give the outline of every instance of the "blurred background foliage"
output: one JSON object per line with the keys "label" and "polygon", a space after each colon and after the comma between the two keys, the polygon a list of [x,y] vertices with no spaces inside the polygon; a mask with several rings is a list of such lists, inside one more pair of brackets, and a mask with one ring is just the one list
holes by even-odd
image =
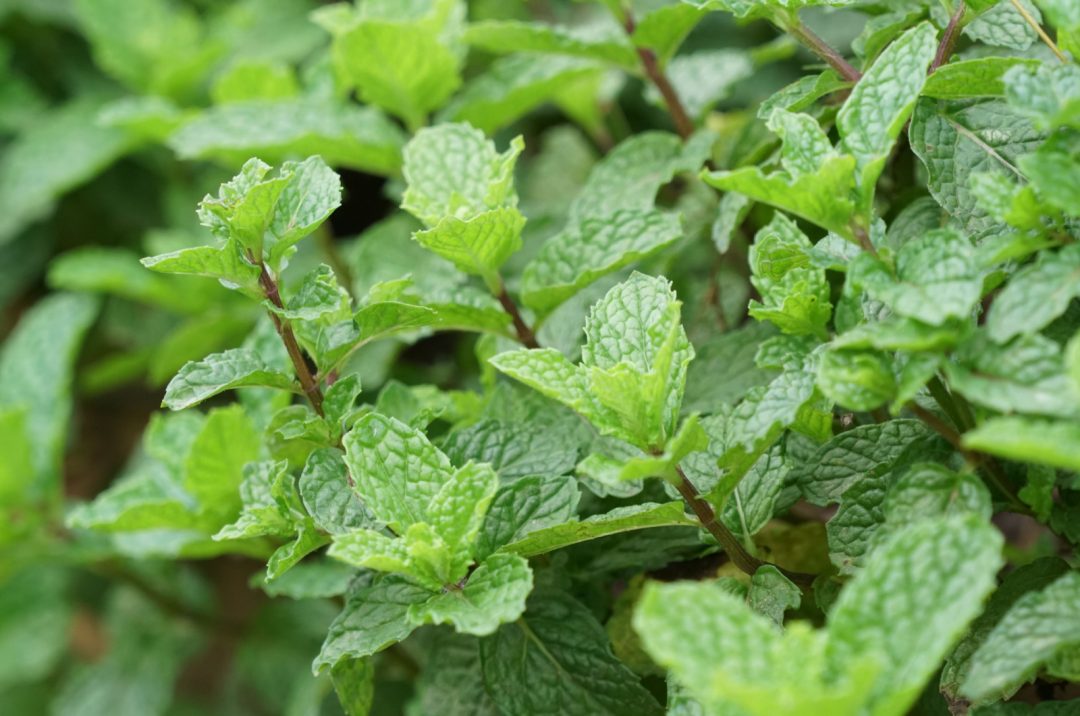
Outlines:
{"label": "blurred background foliage", "polygon": [[[140,457],[140,438],[161,400],[163,386],[185,362],[241,343],[255,325],[259,308],[211,282],[153,274],[139,266],[139,258],[210,241],[195,217],[195,205],[253,155],[272,163],[319,153],[342,174],[345,204],[291,262],[296,275],[326,261],[362,295],[373,283],[411,271],[418,281],[438,284],[440,266],[407,238],[416,225],[400,210],[400,149],[425,112],[384,113],[357,98],[334,53],[348,51],[323,28],[336,8],[304,0],[0,0],[0,384],[0,427],[25,421],[31,444],[5,446],[0,474],[0,714],[338,714],[328,678],[313,679],[309,666],[338,607],[330,600],[272,600],[248,583],[264,569],[261,561],[234,556],[194,561],[132,560],[132,553],[163,554],[162,544],[137,545],[64,528],[65,510],[100,493]],[[658,98],[636,76],[591,61],[498,53],[460,46],[461,83],[434,118],[467,119],[494,136],[499,147],[521,133],[527,147],[516,178],[527,223],[525,247],[506,269],[511,282],[540,242],[563,224],[569,203],[600,155],[623,138],[650,128],[672,129]],[[751,161],[774,142],[754,113],[756,103],[797,78],[816,61],[762,22],[739,26],[725,13],[711,13],[693,28],[668,70],[691,110],[721,136],[713,161],[720,167]],[[724,261],[707,239],[718,198],[699,184],[660,198],[683,212],[686,237],[649,267],[675,280],[689,327],[738,324],[750,292],[741,235]],[[451,333],[371,345],[356,356],[368,397],[389,381],[461,389],[481,382],[473,335]],[[602,6],[559,0],[471,0],[466,20],[531,19],[585,26],[607,17]],[[424,657],[422,637],[382,657],[376,714],[402,713],[413,698],[412,676]],[[574,346],[586,306],[614,282],[602,281],[564,306],[565,320],[551,321],[545,343]],[[808,12],[804,19],[831,42],[846,47],[865,21],[854,14]],[[694,337],[701,367],[738,358]],[[725,389],[691,376],[690,399]],[[401,14],[424,0],[372,3]],[[642,14],[671,2],[636,2]]]}

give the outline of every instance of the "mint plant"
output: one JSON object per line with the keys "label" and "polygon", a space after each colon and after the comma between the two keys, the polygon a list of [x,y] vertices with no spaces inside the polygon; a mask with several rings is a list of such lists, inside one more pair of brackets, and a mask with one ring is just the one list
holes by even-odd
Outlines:
{"label": "mint plant", "polygon": [[615,0],[512,4],[479,0],[202,2],[79,0],[71,3],[14,3],[0,11],[0,147],[0,435],[0,712],[61,714],[650,714],[728,716],[1072,713],[1080,708],[1080,575],[1080,13],[1072,0],[953,1]]}

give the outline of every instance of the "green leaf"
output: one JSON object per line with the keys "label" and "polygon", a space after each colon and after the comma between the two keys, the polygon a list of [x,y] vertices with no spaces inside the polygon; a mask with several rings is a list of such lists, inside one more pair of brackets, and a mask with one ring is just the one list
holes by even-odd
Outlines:
{"label": "green leaf", "polygon": [[868,219],[876,181],[880,175],[893,145],[911,114],[926,79],[926,74],[937,48],[936,29],[926,21],[907,31],[885,49],[855,86],[836,119],[844,149],[855,156],[859,190],[861,198],[860,209]]}
{"label": "green leaf", "polygon": [[[964,27],[963,33],[973,39],[991,45],[1024,51],[1028,49],[1037,38],[1036,33],[1021,14],[1010,2],[998,2]],[[1040,23],[1042,19],[1040,12],[1029,0],[1021,0],[1027,12],[1034,18],[1035,22]]]}
{"label": "green leaf", "polygon": [[978,476],[970,472],[955,472],[935,463],[916,463],[890,488],[885,506],[885,515],[888,522],[898,525],[908,524],[928,516],[945,516],[972,513],[988,520],[993,512],[989,492]]}
{"label": "green leaf", "polygon": [[479,638],[459,635],[450,630],[438,630],[426,648],[429,658],[417,681],[417,697],[422,713],[437,713],[443,716],[502,716],[488,694],[485,686],[480,658]]}
{"label": "green leaf", "polygon": [[49,264],[48,283],[53,289],[107,293],[184,314],[198,314],[209,309],[212,294],[204,290],[200,291],[200,282],[191,282],[181,279],[168,279],[149,272],[140,264],[138,255],[125,249],[106,247],[85,247],[63,253]]}
{"label": "green leaf", "polygon": [[241,506],[238,491],[246,465],[258,458],[260,447],[259,435],[251,419],[239,404],[211,410],[198,435],[193,442],[185,464],[185,476],[183,485],[188,492],[196,498],[204,511],[230,516]]}
{"label": "green leaf", "polygon": [[987,330],[992,339],[1000,343],[1005,343],[1015,336],[1032,334],[1039,331],[1066,311],[1071,300],[1080,296],[1080,246],[1068,246],[1056,252],[1041,252],[1037,261],[1016,272],[995,299],[987,319]]}
{"label": "green leaf", "polygon": [[772,565],[764,565],[756,570],[752,577],[747,596],[747,603],[754,611],[769,618],[777,624],[782,626],[785,611],[798,608],[802,600],[802,594],[798,587]]}
{"label": "green leaf", "polygon": [[1079,416],[1080,395],[1066,375],[1061,347],[1054,341],[1040,334],[1019,337],[1004,347],[993,343],[982,333],[972,336],[954,355],[953,360],[945,364],[945,372],[951,388],[973,402],[1004,412],[1023,412],[1055,416],[1074,417]]}
{"label": "green leaf", "polygon": [[326,639],[312,667],[315,675],[345,659],[354,659],[369,656],[407,637],[417,627],[407,619],[408,610],[413,604],[425,601],[430,595],[429,591],[392,574],[377,579],[369,585],[360,587],[348,595],[344,608],[330,626]]}
{"label": "green leaf", "polygon": [[64,598],[65,590],[70,588],[70,573],[54,565],[32,565],[5,575],[0,592],[0,651],[8,666],[0,678],[0,682],[7,690],[20,683],[46,678],[64,657],[68,634],[73,625],[72,605]]}
{"label": "green leaf", "polygon": [[633,619],[647,652],[700,702],[706,714],[769,714],[858,713],[871,683],[874,663],[865,663],[839,675],[831,685],[824,680],[822,655],[826,635],[803,624],[792,625],[782,635],[773,621],[750,610],[742,598],[726,590],[717,582],[685,582],[668,584],[647,584]]}
{"label": "green leaf", "polygon": [[502,207],[475,215],[467,219],[460,219],[454,216],[446,216],[431,228],[414,234],[414,239],[426,248],[454,263],[459,269],[469,274],[481,276],[492,287],[499,287],[498,270],[507,259],[521,248],[521,233],[525,225],[525,217],[514,207]]}
{"label": "green leaf", "polygon": [[678,526],[696,527],[698,523],[686,515],[683,502],[678,501],[663,504],[647,503],[619,508],[578,521],[571,521],[530,532],[526,536],[503,547],[501,551],[529,557],[560,549],[567,546],[609,535],[635,530],[657,527]]}
{"label": "green leaf", "polygon": [[0,246],[10,242],[26,227],[48,216],[58,198],[98,174],[128,150],[130,143],[123,132],[115,128],[101,126],[95,121],[102,104],[95,99],[83,99],[52,109],[6,146],[0,165]]}
{"label": "green leaf", "polygon": [[1025,461],[1073,470],[1080,470],[1080,422],[1044,419],[1021,416],[1003,416],[989,419],[973,430],[966,432],[963,437],[965,447],[1012,460]]}
{"label": "green leaf", "polygon": [[457,470],[433,497],[427,509],[428,520],[459,562],[466,567],[472,560],[472,547],[483,524],[485,516],[499,485],[499,477],[489,465],[470,462]]}
{"label": "green leaf", "polygon": [[225,526],[213,537],[217,540],[269,536],[291,537],[295,531],[295,526],[286,509],[274,497],[274,483],[287,478],[288,462],[265,461],[248,463],[243,468],[243,480],[240,484],[239,490],[242,507],[239,517],[232,523]]}
{"label": "green leaf", "polygon": [[277,270],[293,245],[318,228],[341,202],[341,185],[339,176],[317,155],[302,162],[285,162],[275,176],[268,176],[271,167],[257,159],[249,160],[232,180],[221,185],[218,197],[206,196],[200,204],[199,215],[200,221],[220,238],[237,240],[256,260],[265,260],[272,270]]}
{"label": "green leaf", "polygon": [[1019,112],[1032,118],[1036,126],[1042,129],[1054,129],[1061,126],[1080,127],[1080,98],[1077,93],[1077,83],[1080,79],[1080,70],[1073,64],[1050,65],[1045,64],[1035,65],[1030,63],[1010,70],[1004,78],[1006,96],[1010,105]]}
{"label": "green leaf", "polygon": [[[720,49],[701,51],[677,56],[668,63],[666,74],[691,118],[700,119],[719,102],[726,99],[736,91],[736,85],[754,75],[755,64],[750,53],[741,50]],[[665,107],[663,98],[654,85],[647,85],[645,93],[646,98],[657,106]]]}
{"label": "green leaf", "polygon": [[236,168],[255,155],[275,164],[296,156],[320,155],[330,164],[383,175],[396,173],[401,167],[401,151],[406,139],[404,132],[376,108],[360,107],[306,97],[297,99],[261,100],[227,104],[211,108],[183,126],[168,139],[169,146],[183,159],[213,159]]}
{"label": "green leaf", "polygon": [[363,658],[359,659],[341,660],[331,668],[331,676],[336,694],[346,716],[368,716],[373,706],[376,682],[375,667],[371,659]]}
{"label": "green leaf", "polygon": [[218,279],[226,288],[236,289],[253,298],[261,300],[263,296],[259,282],[260,270],[244,256],[241,244],[235,240],[230,240],[220,247],[202,246],[187,248],[151,257],[141,259],[141,263],[150,270],[163,273],[202,276]]}
{"label": "green leaf", "polygon": [[677,215],[652,210],[646,211],[623,209],[601,218],[585,218],[549,239],[526,267],[522,277],[522,301],[542,314],[548,313],[585,287],[602,277],[646,258],[671,245],[683,235]]}
{"label": "green leaf", "polygon": [[481,560],[507,544],[519,542],[531,533],[573,521],[576,517],[576,510],[580,495],[576,480],[572,477],[564,475],[557,477],[525,477],[499,489],[490,505],[475,547],[477,559]]}
{"label": "green leaf", "polygon": [[32,488],[29,495],[36,498],[49,494],[57,486],[72,407],[73,370],[83,338],[97,316],[99,303],[87,295],[57,293],[41,300],[25,313],[12,332],[5,338],[0,356],[0,408],[7,409],[15,408],[23,410],[23,420],[31,452],[33,478],[24,478]]}
{"label": "green leaf", "polygon": [[408,617],[411,622],[418,624],[452,624],[459,633],[486,636],[495,632],[500,624],[512,622],[524,612],[526,599],[533,586],[532,573],[526,560],[516,555],[506,554],[494,554],[479,565],[462,588],[446,590],[423,603],[410,606]]}
{"label": "green leaf", "polygon": [[632,715],[659,716],[663,711],[634,674],[613,656],[606,633],[587,608],[566,594],[549,590],[538,590],[529,598],[524,616],[515,623],[504,625],[493,635],[481,641],[481,656],[488,693],[502,711],[508,713],[538,713],[553,709],[568,716]]}
{"label": "green leaf", "polygon": [[943,693],[954,699],[960,697],[959,690],[970,671],[972,658],[986,641],[996,626],[1022,596],[1046,587],[1068,571],[1068,564],[1058,558],[1048,557],[1019,567],[1005,576],[1000,586],[994,591],[982,613],[972,624],[967,634],[960,642],[946,661],[942,673],[940,687]]}
{"label": "green leaf", "polygon": [[1080,200],[1080,171],[1077,167],[1080,162],[1080,141],[1074,133],[1060,132],[1048,139],[1034,154],[1020,157],[1019,162],[1020,168],[1029,179],[1038,196],[1049,209],[1044,213],[1051,213],[1057,210],[1073,217],[1080,217],[1080,209],[1076,208]]}
{"label": "green leaf", "polygon": [[815,173],[793,176],[782,170],[767,175],[757,166],[741,168],[733,171],[703,173],[702,177],[706,183],[719,189],[738,192],[758,201],[774,206],[819,225],[849,239],[853,238],[850,222],[856,206],[851,197],[855,179],[855,158],[848,155],[835,155],[824,162]]}
{"label": "green leaf", "polygon": [[607,62],[631,70],[637,67],[638,59],[633,47],[626,41],[624,33],[613,27],[607,32],[588,31],[567,27],[509,20],[486,20],[470,24],[463,35],[463,40],[470,45],[492,53],[505,54],[520,52],[533,52],[564,55]]}
{"label": "green leaf", "polygon": [[1040,667],[1059,653],[1080,643],[1080,622],[1077,618],[1080,604],[1080,573],[1070,572],[1038,592],[1030,592],[1019,598],[1005,614],[972,657],[968,674],[960,689],[961,693],[972,700],[981,701],[1008,697],[1024,683],[1032,679]]}
{"label": "green leaf", "polygon": [[839,434],[817,449],[816,453],[794,471],[791,479],[798,484],[807,500],[814,504],[823,506],[838,501],[847,489],[863,476],[871,477],[886,473],[908,452],[915,454],[926,449],[926,445],[934,436],[920,421],[900,419],[878,424],[862,425]]}
{"label": "green leaf", "polygon": [[443,104],[460,85],[460,58],[440,37],[439,29],[428,23],[391,21],[362,16],[352,27],[335,33],[332,49],[334,60],[349,81],[357,86],[362,99],[400,117],[413,129],[423,126],[429,113]]}
{"label": "green leaf", "polygon": [[786,333],[794,335],[815,335],[822,338],[827,337],[826,326],[832,314],[829,285],[826,279],[825,270],[811,265],[809,254],[811,247],[810,241],[791,220],[777,213],[771,222],[756,234],[749,258],[752,275],[751,282],[761,295],[761,302],[751,300],[748,308],[750,315],[760,320],[768,320]]}
{"label": "green leaf", "polygon": [[513,141],[506,152],[499,154],[483,132],[463,123],[441,125],[421,130],[407,145],[404,154],[404,175],[408,186],[403,197],[402,207],[430,227],[437,225],[445,216],[465,220],[494,209],[515,207],[518,202],[512,181],[515,162],[525,145],[519,138]]}
{"label": "green leaf", "polygon": [[377,523],[357,494],[349,485],[350,476],[341,452],[331,447],[312,451],[308,458],[297,484],[300,496],[306,510],[318,527],[333,535],[343,534],[352,530],[367,527],[375,527]]}
{"label": "green leaf", "polygon": [[447,119],[468,123],[490,134],[507,125],[547,101],[559,101],[561,93],[573,87],[575,83],[599,76],[604,69],[603,65],[591,60],[534,53],[519,53],[497,59],[485,72],[472,79],[445,108],[443,113]]}
{"label": "green leaf", "polygon": [[891,357],[883,352],[865,350],[833,349],[823,352],[818,368],[817,385],[825,396],[843,407],[857,411],[868,411],[879,407],[892,399],[897,388]]}
{"label": "green leaf", "polygon": [[984,598],[992,591],[1001,561],[1002,537],[982,517],[970,516],[927,519],[901,528],[875,552],[863,570],[844,588],[829,615],[829,639],[825,655],[829,672],[844,673],[853,663],[875,654],[883,666],[869,698],[874,713],[903,713],[917,697],[924,684],[969,623],[980,612]]}
{"label": "green leaf", "polygon": [[445,455],[434,447],[422,433],[395,419],[372,413],[361,418],[344,438],[345,462],[355,482],[356,489],[373,513],[399,535],[412,525],[427,522],[429,505],[434,497],[451,478],[454,470]]}
{"label": "green leaf", "polygon": [[904,244],[896,256],[896,278],[892,279],[882,264],[864,260],[857,273],[853,267],[850,280],[857,285],[861,284],[871,296],[885,303],[894,313],[938,327],[950,319],[968,319],[980,298],[982,290],[982,276],[975,263],[975,249],[966,237],[952,229],[937,229],[929,232]]}
{"label": "green leaf", "polygon": [[213,354],[200,361],[190,362],[168,383],[162,405],[172,410],[179,410],[196,405],[207,399],[224,391],[242,387],[269,387],[289,391],[297,391],[297,386],[293,378],[268,366],[259,354],[248,348],[236,348],[221,353]]}
{"label": "green leaf", "polygon": [[255,100],[270,100],[292,98],[300,93],[295,73],[290,66],[274,62],[253,60],[242,60],[233,63],[226,71],[216,77],[210,91],[211,98],[216,105]]}
{"label": "green leaf", "polygon": [[704,16],[706,11],[688,4],[675,4],[664,7],[660,7],[644,15],[637,23],[632,35],[632,40],[637,47],[649,49],[654,52],[661,66],[665,65],[675,54],[683,40]]}
{"label": "green leaf", "polygon": [[1045,136],[1033,127],[1030,121],[1001,101],[971,102],[948,102],[923,99],[917,105],[911,121],[909,136],[912,149],[920,158],[928,171],[928,188],[938,202],[963,229],[974,234],[991,228],[994,222],[979,205],[969,182],[970,175],[979,171],[998,174],[1015,183],[1023,178],[1018,163],[1019,157],[1036,150]]}
{"label": "green leaf", "polygon": [[1006,81],[1011,88],[1014,83],[1010,78],[1025,76],[1025,70],[1039,68],[1039,62],[1023,58],[990,56],[975,59],[954,61],[943,65],[929,75],[921,94],[927,97],[950,100],[980,97],[1000,97],[1006,95]]}

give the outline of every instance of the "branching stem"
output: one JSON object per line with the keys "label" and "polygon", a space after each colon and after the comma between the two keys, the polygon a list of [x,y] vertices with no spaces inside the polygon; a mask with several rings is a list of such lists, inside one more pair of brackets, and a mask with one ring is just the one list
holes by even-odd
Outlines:
{"label": "branching stem", "polygon": [[[671,117],[678,134],[684,139],[690,138],[694,131],[694,125],[677,91],[659,64],[658,58],[652,50],[638,47],[637,52],[646,76],[659,92]],[[624,28],[628,36],[632,35],[635,28],[635,21],[628,11],[623,19]]]}
{"label": "branching stem", "polygon": [[863,74],[852,65],[838,52],[800,21],[796,20],[793,22],[784,24],[783,29],[832,67],[844,80],[855,83],[861,78]]}
{"label": "branching stem", "polygon": [[[289,356],[304,393],[315,411],[321,416],[323,415],[323,394],[304,356],[289,322],[283,319],[275,312],[268,311],[276,330],[281,338]],[[271,274],[265,264],[259,261],[260,271],[259,282],[267,299],[277,308],[284,309],[277,282]]]}
{"label": "branching stem", "polygon": [[961,1],[957,3],[957,7],[950,19],[945,29],[930,68],[931,74],[946,62],[953,51],[959,36],[960,24],[966,10],[965,2]]}
{"label": "branching stem", "polygon": [[505,311],[511,316],[519,342],[527,348],[533,349],[540,348],[534,331],[525,321],[521,313],[516,304],[510,296],[504,284],[500,280],[500,289],[496,296]]}
{"label": "branching stem", "polygon": [[[717,541],[731,560],[741,571],[751,575],[759,568],[767,563],[760,560],[749,553],[735,535],[722,524],[711,505],[699,492],[680,467],[676,466],[679,481],[676,487],[701,524]],[[814,579],[813,575],[793,572],[777,567],[783,574],[797,584],[808,587]]]}

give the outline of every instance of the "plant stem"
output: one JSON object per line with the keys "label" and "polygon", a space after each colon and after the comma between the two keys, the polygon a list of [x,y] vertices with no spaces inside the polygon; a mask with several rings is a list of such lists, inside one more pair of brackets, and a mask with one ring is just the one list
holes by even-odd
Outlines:
{"label": "plant stem", "polygon": [[954,50],[956,42],[959,36],[960,23],[966,10],[965,2],[961,1],[957,3],[957,7],[950,19],[946,27],[929,70],[932,73],[945,63]]}
{"label": "plant stem", "polygon": [[795,17],[794,22],[782,25],[782,28],[794,37],[812,52],[828,64],[844,79],[850,82],[857,82],[863,74],[843,58],[840,54]]}
{"label": "plant stem", "polygon": [[[290,323],[272,311],[268,312],[284,344],[304,393],[318,415],[323,416],[323,394],[300,348]],[[280,309],[284,308],[277,283],[263,262],[259,262],[261,272],[259,282],[267,299],[276,307]]]}
{"label": "plant stem", "polygon": [[1032,27],[1042,40],[1062,63],[1067,63],[1068,59],[1056,45],[1039,23],[1027,10],[1019,0],[1011,0],[1011,3],[1027,23]]}
{"label": "plant stem", "polygon": [[[721,523],[711,505],[698,491],[679,465],[675,467],[680,481],[675,486],[703,527],[716,539],[730,559],[739,569],[752,576],[756,570],[767,563],[760,560],[750,554],[734,534]],[[791,571],[777,567],[783,574],[797,584],[809,587],[815,576]]]}
{"label": "plant stem", "polygon": [[517,306],[506,290],[505,284],[500,281],[500,287],[496,297],[506,312],[511,316],[519,342],[526,347],[531,349],[540,348],[533,329],[526,323]]}
{"label": "plant stem", "polygon": [[[652,50],[640,47],[636,50],[646,75],[661,95],[678,133],[684,139],[690,138],[694,131],[694,124],[686,110],[676,90],[659,64],[658,59]],[[628,11],[623,21],[627,35],[632,36],[636,26],[633,18]]]}
{"label": "plant stem", "polygon": [[1011,504],[1013,510],[1026,514],[1030,512],[1023,504],[1015,492],[1009,487],[1007,477],[996,462],[990,456],[970,450],[962,445],[962,435],[937,416],[913,401],[905,406],[913,413],[947,441],[969,462],[982,468],[990,483],[994,485]]}
{"label": "plant stem", "polygon": [[863,250],[868,252],[877,257],[878,253],[871,240],[869,234],[865,228],[857,223],[851,222],[851,229]]}

